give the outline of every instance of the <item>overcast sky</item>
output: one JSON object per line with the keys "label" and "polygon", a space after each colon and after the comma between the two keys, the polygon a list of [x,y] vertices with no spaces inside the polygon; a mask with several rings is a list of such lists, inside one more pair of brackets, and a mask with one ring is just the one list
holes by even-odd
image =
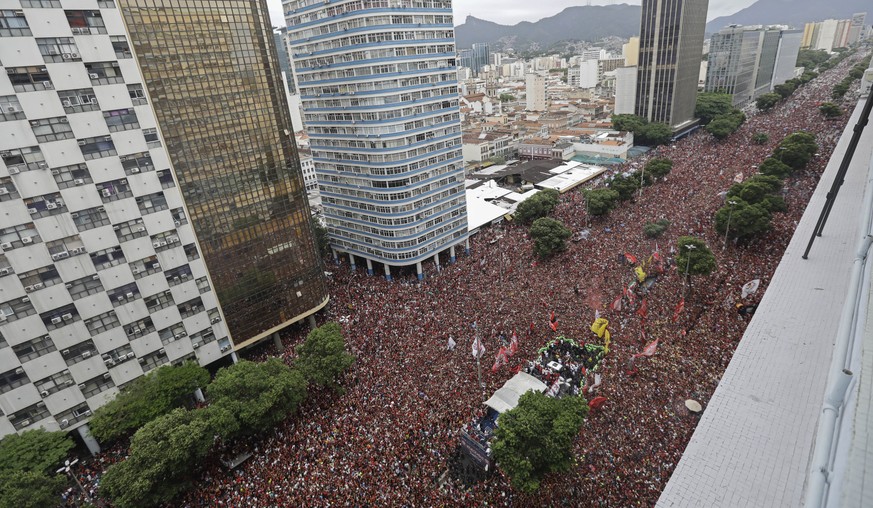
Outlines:
{"label": "overcast sky", "polygon": [[[512,25],[522,21],[534,21],[557,14],[567,7],[573,6],[586,5],[586,0],[544,0],[539,2],[531,0],[454,0],[453,4],[455,21],[455,25],[463,23],[468,15],[472,15],[478,18],[499,23]],[[754,3],[757,0],[709,0],[708,20],[736,12]],[[284,21],[282,13],[281,0],[268,0],[274,26],[284,26]],[[599,5],[623,3],[640,4],[640,0],[591,0],[592,5]]]}

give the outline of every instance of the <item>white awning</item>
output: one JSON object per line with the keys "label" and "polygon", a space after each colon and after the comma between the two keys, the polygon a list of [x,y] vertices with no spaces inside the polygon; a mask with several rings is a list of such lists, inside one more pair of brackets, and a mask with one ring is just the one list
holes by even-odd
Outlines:
{"label": "white awning", "polygon": [[486,401],[485,405],[502,414],[516,407],[521,395],[531,390],[542,392],[547,391],[547,386],[536,378],[523,372],[520,372],[509,380]]}

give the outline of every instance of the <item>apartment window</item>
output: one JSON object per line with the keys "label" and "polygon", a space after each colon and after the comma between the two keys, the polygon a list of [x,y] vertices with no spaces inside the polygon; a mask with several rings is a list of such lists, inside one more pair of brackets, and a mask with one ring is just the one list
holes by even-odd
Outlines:
{"label": "apartment window", "polygon": [[14,270],[11,265],[7,258],[4,254],[0,254],[0,278],[5,276],[14,274]]}
{"label": "apartment window", "polygon": [[116,6],[114,0],[97,0],[97,3],[98,7],[103,8],[115,8]]}
{"label": "apartment window", "polygon": [[168,358],[164,349],[161,349],[156,352],[152,353],[140,358],[138,360],[141,365],[144,372],[147,372],[168,362]]}
{"label": "apartment window", "polygon": [[120,323],[116,314],[113,310],[93,317],[85,321],[85,325],[93,337],[108,330],[118,327]]}
{"label": "apartment window", "polygon": [[120,159],[126,174],[134,174],[154,170],[154,166],[152,161],[151,156],[148,152],[142,152],[121,156]]}
{"label": "apartment window", "polygon": [[14,369],[0,374],[0,394],[5,393],[25,384],[29,383],[29,379],[25,373],[23,368],[18,367]]}
{"label": "apartment window", "polygon": [[216,340],[214,333],[210,327],[200,332],[195,333],[191,337],[192,347],[197,348],[204,344],[212,342]]}
{"label": "apartment window", "polygon": [[171,287],[189,280],[193,280],[193,275],[189,265],[185,265],[165,271],[165,276],[168,283]]}
{"label": "apartment window", "polygon": [[58,414],[55,417],[58,422],[60,427],[63,429],[71,425],[83,420],[91,415],[92,413],[87,403],[82,403],[68,410]]}
{"label": "apartment window", "polygon": [[35,404],[9,415],[10,422],[16,430],[20,430],[36,423],[50,416],[50,414],[46,408],[45,403],[41,401]]}
{"label": "apartment window", "polygon": [[42,218],[67,212],[67,208],[59,193],[52,194],[25,199],[24,202],[32,219]]}
{"label": "apartment window", "polygon": [[5,348],[3,347],[8,347],[8,344],[2,334],[1,332],[0,334],[0,349]]}
{"label": "apartment window", "polygon": [[75,235],[46,243],[46,246],[53,260],[56,261],[70,257],[86,253],[86,249],[81,239],[78,235]]}
{"label": "apartment window", "polygon": [[81,163],[68,166],[60,167],[52,170],[52,174],[55,181],[60,189],[64,189],[83,185],[93,183],[92,178],[86,164]]}
{"label": "apartment window", "polygon": [[152,245],[156,252],[160,252],[177,246],[180,240],[175,231],[169,231],[151,236]]}
{"label": "apartment window", "polygon": [[100,183],[96,185],[98,192],[99,192],[104,203],[114,201],[121,199],[133,197],[132,191],[128,183],[127,179],[121,179]]}
{"label": "apartment window", "polygon": [[0,230],[0,246],[5,252],[20,247],[38,243],[42,243],[40,238],[33,223],[29,223],[6,228]]}
{"label": "apartment window", "polygon": [[19,10],[9,10],[5,9],[0,11],[0,37],[21,36],[28,36],[32,35],[27,21],[23,11]]}
{"label": "apartment window", "polygon": [[108,295],[114,307],[127,304],[141,298],[141,295],[136,283],[134,282],[129,284],[113,289],[108,292]]}
{"label": "apartment window", "polygon": [[78,144],[85,159],[90,160],[96,159],[104,157],[117,155],[114,143],[110,136],[103,136],[99,137],[95,137],[82,139],[78,140]]}
{"label": "apartment window", "polygon": [[140,127],[137,116],[132,109],[122,109],[118,110],[104,111],[103,115],[110,132],[117,132],[127,130],[135,129]]}
{"label": "apartment window", "polygon": [[196,284],[200,293],[202,294],[210,291],[211,289],[207,277],[202,277],[197,279],[196,280]]}
{"label": "apartment window", "polygon": [[72,376],[68,369],[37,381],[34,384],[40,394],[44,398],[52,394],[64,389],[75,384]]}
{"label": "apartment window", "polygon": [[106,34],[107,31],[100,12],[88,10],[66,10],[65,13],[70,26],[74,35]]}
{"label": "apartment window", "polygon": [[119,84],[124,82],[118,62],[100,62],[86,63],[85,66],[92,84],[97,85]]}
{"label": "apartment window", "polygon": [[158,136],[156,128],[147,128],[142,131],[144,135],[145,140],[147,143],[148,148],[152,149],[161,147],[162,146]]}
{"label": "apartment window", "polygon": [[183,324],[180,322],[168,327],[163,329],[158,332],[159,337],[164,345],[182,338],[188,335],[186,331]]}
{"label": "apartment window", "polygon": [[15,91],[20,92],[24,92],[50,90],[54,88],[50,78],[46,67],[36,66],[30,66],[28,67],[15,67],[6,69],[7,75],[11,82]]}
{"label": "apartment window", "polygon": [[48,165],[41,150],[37,145],[30,147],[25,147],[2,151],[0,151],[0,156],[6,165],[10,174],[14,175],[24,171],[43,169],[47,169]]}
{"label": "apartment window", "polygon": [[145,298],[144,301],[150,313],[152,313],[170,306],[174,304],[174,300],[169,290],[161,293],[151,296]]}
{"label": "apartment window", "polygon": [[66,284],[69,292],[74,301],[87,296],[100,293],[105,291],[98,275],[95,274],[78,279]]}
{"label": "apartment window", "polygon": [[208,311],[208,315],[211,324],[215,324],[221,321],[221,317],[219,312],[217,308],[215,308]]}
{"label": "apartment window", "polygon": [[135,338],[154,332],[155,328],[153,321],[149,316],[136,322],[124,325],[125,331],[129,338]]}
{"label": "apartment window", "polygon": [[0,323],[11,322],[24,317],[35,314],[36,311],[30,302],[30,297],[20,297],[6,302],[0,303]]}
{"label": "apartment window", "polygon": [[91,254],[90,256],[95,267],[98,271],[106,268],[124,263],[125,259],[124,255],[120,247],[116,246],[111,248],[102,250]]}
{"label": "apartment window", "polygon": [[132,359],[136,356],[129,343],[102,354],[101,356],[105,365],[109,368],[113,367]]}
{"label": "apartment window", "polygon": [[168,205],[165,196],[161,191],[160,192],[135,198],[137,202],[142,215],[150,214],[159,211],[168,209]]}
{"label": "apartment window", "polygon": [[113,228],[120,243],[121,243],[149,235],[142,219],[137,219],[120,224],[113,225]]}
{"label": "apartment window", "polygon": [[94,396],[102,392],[115,386],[110,374],[108,372],[91,379],[79,385],[79,387],[83,395],[86,399]]}
{"label": "apartment window", "polygon": [[57,63],[73,61],[82,61],[73,38],[69,37],[61,37],[59,38],[36,38],[37,45],[43,58],[46,63]]}
{"label": "apartment window", "polygon": [[44,267],[19,274],[19,278],[26,292],[30,293],[62,283],[61,277],[54,265]]}
{"label": "apartment window", "polygon": [[58,95],[66,113],[71,113],[100,110],[98,101],[92,89],[90,88],[59,91]]}
{"label": "apartment window", "polygon": [[60,0],[20,0],[21,6],[23,8],[61,8]]}
{"label": "apartment window", "polygon": [[159,180],[163,189],[170,188],[175,186],[175,182],[172,174],[170,170],[165,170],[157,172]]}
{"label": "apartment window", "polygon": [[25,119],[25,115],[20,104],[17,97],[12,95],[10,96],[0,96],[0,122]]}
{"label": "apartment window", "polygon": [[88,340],[61,350],[61,354],[68,366],[71,366],[98,354],[97,349],[92,340],[88,338]]}
{"label": "apartment window", "polygon": [[50,336],[45,335],[15,346],[12,348],[22,364],[57,350]]}
{"label": "apartment window", "polygon": [[202,301],[199,296],[195,298],[183,303],[177,306],[181,315],[183,319],[194,315],[204,310]]}
{"label": "apartment window", "polygon": [[171,210],[171,214],[174,221],[175,227],[179,227],[183,225],[188,223],[188,220],[186,216],[183,208],[177,208]]}
{"label": "apartment window", "polygon": [[11,200],[16,200],[20,198],[20,196],[11,178],[7,177],[0,177],[0,202]]}
{"label": "apartment window", "polygon": [[147,101],[144,90],[142,84],[133,84],[127,86],[130,98],[131,98],[133,105],[146,105]]}
{"label": "apartment window", "polygon": [[72,130],[66,117],[51,118],[36,120],[31,120],[30,124],[34,134],[39,142],[48,142],[67,139],[74,137]]}
{"label": "apartment window", "polygon": [[157,273],[161,271],[161,266],[156,256],[150,256],[148,257],[131,263],[131,269],[134,276],[137,279],[144,277],[151,274]]}
{"label": "apartment window", "polygon": [[110,222],[108,216],[103,207],[97,207],[76,212],[72,212],[71,215],[79,231],[84,231],[109,224]]}
{"label": "apartment window", "polygon": [[61,328],[81,319],[75,305],[69,304],[57,309],[43,313],[40,316],[48,330],[52,330]]}
{"label": "apartment window", "polygon": [[130,58],[132,57],[130,46],[125,36],[110,36],[110,40],[116,55],[119,59]]}
{"label": "apartment window", "polygon": [[199,252],[198,251],[196,245],[192,243],[184,246],[184,250],[189,261],[193,261],[200,258]]}

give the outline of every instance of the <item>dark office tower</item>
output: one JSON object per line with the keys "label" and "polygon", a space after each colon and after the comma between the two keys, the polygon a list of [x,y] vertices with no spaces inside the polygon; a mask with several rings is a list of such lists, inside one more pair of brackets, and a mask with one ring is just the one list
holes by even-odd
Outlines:
{"label": "dark office tower", "polygon": [[708,4],[708,0],[642,0],[638,76],[635,113],[653,122],[667,123],[677,132],[693,124]]}
{"label": "dark office tower", "polygon": [[490,51],[488,43],[474,43],[471,50],[472,58],[472,65],[473,71],[477,74],[482,71],[484,67],[490,65]]}
{"label": "dark office tower", "polygon": [[170,159],[206,263],[237,348],[259,340],[315,312],[328,301],[323,271],[310,228],[310,215],[278,63],[266,0],[173,0],[122,0],[118,3],[162,133]]}

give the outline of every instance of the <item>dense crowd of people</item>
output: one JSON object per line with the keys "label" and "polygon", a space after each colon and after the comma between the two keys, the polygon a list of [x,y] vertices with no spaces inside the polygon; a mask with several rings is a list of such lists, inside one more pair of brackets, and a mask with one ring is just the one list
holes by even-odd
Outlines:
{"label": "dense crowd of people", "polygon": [[[824,120],[818,108],[856,59],[850,58],[804,86],[770,112],[751,115],[740,130],[721,143],[702,130],[646,156],[670,158],[675,166],[668,176],[602,218],[591,218],[588,239],[569,243],[567,251],[545,261],[536,260],[526,227],[509,223],[486,229],[471,238],[471,252],[439,270],[429,261],[424,280],[384,278],[350,270],[347,260],[330,270],[331,306],[319,320],[342,322],[350,350],[358,358],[342,382],[345,393],[315,392],[298,413],[252,445],[253,456],[231,472],[216,459],[177,505],[189,507],[350,506],[578,506],[581,498],[587,506],[653,506],[680,457],[699,419],[683,405],[688,398],[706,405],[748,323],[735,309],[743,283],[761,278],[761,287],[751,301],[762,295],[844,128],[848,115],[835,121]],[[596,393],[608,400],[588,417],[575,446],[576,463],[568,474],[548,478],[534,496],[517,493],[500,472],[470,487],[444,474],[457,446],[457,433],[482,407],[482,402],[558,334],[584,342],[598,341],[589,328],[597,311],[610,321],[611,346],[601,365],[602,383]],[[815,135],[821,150],[805,170],[787,179],[784,195],[789,211],[775,215],[771,232],[749,243],[721,248],[725,239],[714,231],[713,217],[738,174],[749,177],[785,135],[802,130]],[[687,235],[703,238],[717,256],[719,268],[711,275],[691,278],[683,311],[674,322],[674,311],[684,291],[682,270],[673,264],[648,291],[646,318],[629,305],[617,312],[610,305],[635,276],[622,255],[627,251],[644,260],[657,250],[666,258],[675,257],[676,238]],[[586,227],[584,199],[578,190],[564,195],[554,215],[577,233]],[[502,339],[518,331],[519,351],[494,373],[490,367]],[[642,225],[664,218],[672,223],[658,240],[645,238]],[[483,394],[471,348],[477,334],[487,348],[482,363]],[[660,339],[656,354],[638,360],[632,373],[623,367],[654,338]],[[286,350],[276,352],[291,361],[294,346],[306,333],[302,330],[285,337]],[[764,145],[751,142],[756,132],[770,135]],[[550,313],[555,315],[557,332],[550,327]],[[642,159],[611,171],[625,171]],[[459,347],[447,348],[450,336]]]}

